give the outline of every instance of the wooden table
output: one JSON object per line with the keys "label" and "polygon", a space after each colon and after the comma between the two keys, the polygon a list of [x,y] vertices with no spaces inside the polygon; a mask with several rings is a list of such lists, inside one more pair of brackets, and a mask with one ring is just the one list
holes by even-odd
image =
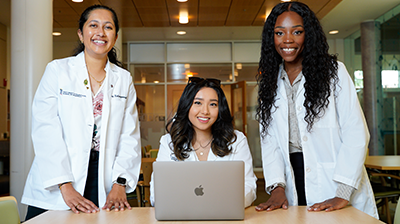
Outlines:
{"label": "wooden table", "polygon": [[384,156],[367,156],[364,165],[368,168],[378,169],[381,170],[395,170],[399,171],[400,169],[400,156],[390,155],[386,155]]}
{"label": "wooden table", "polygon": [[45,223],[70,224],[108,224],[139,223],[147,224],[158,223],[162,224],[175,223],[175,224],[184,223],[195,224],[202,223],[213,224],[211,223],[224,224],[230,223],[239,224],[245,223],[247,224],[272,223],[289,224],[296,223],[300,224],[304,223],[311,224],[321,224],[354,223],[373,224],[384,223],[360,211],[353,207],[349,206],[337,211],[331,212],[327,212],[323,211],[319,212],[309,212],[306,210],[307,206],[291,206],[286,210],[280,209],[269,212],[256,212],[254,206],[245,209],[245,219],[241,221],[174,221],[176,222],[166,221],[159,222],[155,219],[154,208],[152,207],[147,207],[143,208],[135,207],[130,210],[119,212],[107,212],[103,210],[101,212],[93,214],[75,214],[70,211],[52,211],[46,212],[24,223],[25,224],[41,224]]}

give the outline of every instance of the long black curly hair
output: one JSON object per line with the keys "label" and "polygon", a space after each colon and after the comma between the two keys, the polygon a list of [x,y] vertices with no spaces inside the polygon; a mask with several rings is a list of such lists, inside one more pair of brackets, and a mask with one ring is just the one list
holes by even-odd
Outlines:
{"label": "long black curly hair", "polygon": [[290,11],[295,12],[302,17],[304,25],[305,35],[304,48],[300,56],[302,59],[302,70],[305,80],[304,89],[305,87],[305,100],[303,105],[306,109],[306,114],[304,119],[307,123],[307,130],[311,131],[313,124],[324,115],[325,108],[328,106],[331,93],[338,81],[337,72],[338,68],[337,55],[330,55],[328,52],[329,47],[324,33],[319,21],[313,11],[306,5],[300,2],[285,2],[275,6],[265,22],[262,34],[262,41],[261,54],[257,77],[257,81],[259,86],[258,97],[257,119],[262,126],[261,134],[264,136],[269,132],[267,130],[272,121],[272,114],[276,109],[275,103],[277,94],[279,67],[283,60],[275,49],[274,38],[274,27],[278,16],[285,12]]}
{"label": "long black curly hair", "polygon": [[[112,14],[112,18],[115,26],[116,34],[116,36],[119,30],[119,23],[118,18],[116,13],[112,8],[108,7],[108,6],[95,4],[95,5],[90,6],[84,10],[84,11],[81,15],[79,21],[79,29],[82,33],[83,31],[83,27],[90,15],[90,14],[93,10],[100,9],[104,9],[110,11]],[[108,57],[109,61],[115,64],[120,67],[123,67],[122,63],[117,59],[117,53],[115,47],[113,47],[108,53]],[[75,56],[84,51],[85,47],[83,43],[79,42],[77,47],[73,50],[73,56]]]}
{"label": "long black curly hair", "polygon": [[211,145],[212,152],[219,157],[223,157],[231,153],[232,148],[231,145],[236,141],[237,137],[234,132],[233,121],[225,95],[219,83],[213,82],[207,79],[199,79],[199,81],[189,81],[182,94],[179,102],[176,114],[167,122],[166,129],[171,136],[172,142],[170,143],[170,147],[173,151],[177,159],[183,160],[189,157],[188,153],[194,150],[190,148],[190,144],[194,137],[195,131],[188,117],[189,111],[192,105],[197,92],[203,88],[208,87],[214,89],[218,96],[218,111],[219,109],[218,117],[214,124],[211,126],[213,139]]}

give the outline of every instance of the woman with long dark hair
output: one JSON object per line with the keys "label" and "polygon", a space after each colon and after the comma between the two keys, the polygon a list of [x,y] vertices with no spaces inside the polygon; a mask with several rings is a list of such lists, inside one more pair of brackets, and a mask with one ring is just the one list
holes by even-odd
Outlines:
{"label": "woman with long dark hair", "polygon": [[271,196],[268,201],[257,206],[257,210],[272,210],[278,208],[286,209],[288,205],[309,205],[309,211],[330,211],[342,208],[349,203],[374,217],[378,217],[373,194],[363,163],[365,159],[369,135],[363,114],[359,104],[353,83],[343,63],[337,61],[337,56],[329,54],[327,41],[318,19],[308,6],[299,2],[285,2],[275,6],[265,23],[262,35],[262,48],[257,79],[259,83],[257,116],[260,123],[260,129],[264,176],[266,184],[266,190]]}
{"label": "woman with long dark hair", "polygon": [[[242,160],[245,164],[245,206],[250,206],[256,197],[256,178],[253,171],[252,158],[246,136],[240,131],[234,130],[232,122],[233,121],[225,95],[220,85],[220,80],[214,79],[206,79],[195,77],[191,77],[180,98],[176,114],[168,122],[166,126],[168,134],[161,137],[157,161],[206,161],[229,160]],[[155,204],[153,180],[150,182],[151,188],[151,203]]]}
{"label": "woman with long dark hair", "polygon": [[79,21],[78,35],[81,43],[75,52],[75,56],[52,61],[48,64],[34,98],[32,109],[32,137],[35,153],[35,157],[25,187],[22,203],[29,205],[26,220],[48,210],[65,210],[70,209],[74,212],[95,213],[101,209],[120,211],[131,208],[126,197],[126,192],[131,192],[135,189],[140,171],[141,153],[139,124],[136,106],[136,94],[130,73],[121,67],[117,59],[114,47],[119,27],[116,13],[109,7],[102,5],[94,5],[89,7],[83,12]]}

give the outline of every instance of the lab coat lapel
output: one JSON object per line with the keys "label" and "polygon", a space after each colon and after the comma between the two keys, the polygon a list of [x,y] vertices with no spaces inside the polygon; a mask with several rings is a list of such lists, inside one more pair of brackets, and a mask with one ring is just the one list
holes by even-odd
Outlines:
{"label": "lab coat lapel", "polygon": [[304,100],[304,89],[305,79],[304,74],[300,81],[298,90],[296,96],[296,101],[301,100],[300,102],[303,102]]}
{"label": "lab coat lapel", "polygon": [[111,108],[111,100],[113,93],[115,87],[119,77],[117,71],[114,66],[116,65],[112,64],[108,61],[105,69],[106,71],[106,78],[103,85],[103,92],[104,96],[103,100],[102,117],[102,125],[101,138],[101,142],[104,143],[100,145],[100,152],[104,151],[104,148],[106,144],[106,137],[109,123],[109,119]]}
{"label": "lab coat lapel", "polygon": [[287,161],[291,161],[289,160],[288,135],[288,131],[289,127],[288,118],[289,111],[288,110],[288,101],[285,86],[284,80],[282,80],[282,74],[281,69],[282,71],[283,67],[281,64],[277,82],[278,87],[277,91],[276,102],[277,110],[281,110],[283,112],[279,113],[275,111],[273,114],[272,114],[276,120],[276,122],[283,124],[288,124],[286,125],[281,125],[279,129],[277,131],[277,138],[282,140],[282,147],[284,148],[283,151],[286,152],[285,155]]}
{"label": "lab coat lapel", "polygon": [[287,95],[286,93],[284,81],[282,79],[282,75],[281,71],[283,68],[282,64],[280,67],[280,70],[278,74],[277,83],[278,86],[277,91],[277,96],[276,96],[278,99],[281,98],[285,100],[286,102],[287,100]]}
{"label": "lab coat lapel", "polygon": [[94,124],[93,112],[92,103],[92,97],[90,83],[84,55],[84,52],[82,52],[76,56],[75,60],[71,60],[69,65],[75,73],[77,77],[76,88],[80,92],[85,93],[86,97],[85,98],[86,104],[85,102],[86,109],[82,109],[82,111],[87,111],[85,112],[89,113],[84,115],[91,119],[91,124]]}

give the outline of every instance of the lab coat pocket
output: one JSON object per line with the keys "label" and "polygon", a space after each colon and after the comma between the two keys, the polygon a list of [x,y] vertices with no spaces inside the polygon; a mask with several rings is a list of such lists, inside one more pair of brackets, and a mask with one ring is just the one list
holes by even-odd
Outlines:
{"label": "lab coat pocket", "polygon": [[120,131],[122,123],[124,119],[124,115],[126,107],[126,99],[122,98],[115,97],[111,98],[111,102],[110,121],[110,129]]}
{"label": "lab coat pocket", "polygon": [[333,176],[335,168],[335,163],[318,163],[318,169],[317,167],[318,173],[318,189],[314,189],[318,192],[318,197],[316,200],[319,202],[321,202],[331,198],[335,197],[337,187],[337,183],[333,181]]}

